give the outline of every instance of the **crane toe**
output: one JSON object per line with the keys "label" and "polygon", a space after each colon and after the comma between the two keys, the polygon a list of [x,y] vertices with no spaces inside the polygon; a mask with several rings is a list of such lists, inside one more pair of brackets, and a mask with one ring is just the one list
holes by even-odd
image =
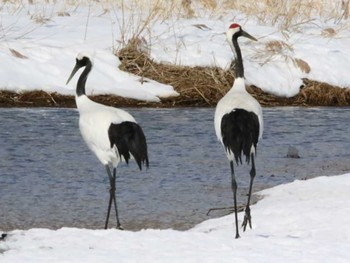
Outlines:
{"label": "crane toe", "polygon": [[121,225],[117,225],[116,229],[120,230],[124,230],[124,229]]}
{"label": "crane toe", "polygon": [[245,214],[244,219],[242,225],[243,231],[245,231],[248,223],[249,225],[249,227],[252,228],[251,218],[250,209],[248,206],[245,211]]}

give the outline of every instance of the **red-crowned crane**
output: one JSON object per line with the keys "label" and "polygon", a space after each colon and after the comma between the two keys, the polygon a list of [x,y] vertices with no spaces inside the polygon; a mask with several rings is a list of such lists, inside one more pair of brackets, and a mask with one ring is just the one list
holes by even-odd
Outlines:
{"label": "red-crowned crane", "polygon": [[234,55],[236,61],[234,69],[235,78],[233,86],[228,92],[218,103],[216,108],[214,122],[216,134],[219,140],[223,145],[228,159],[230,163],[231,173],[231,185],[233,193],[235,216],[236,238],[239,238],[237,210],[237,184],[234,169],[234,160],[237,164],[242,163],[242,152],[246,159],[248,165],[251,161],[250,182],[247,204],[245,210],[245,214],[242,226],[245,232],[248,223],[251,229],[250,200],[252,191],[253,181],[256,174],[255,165],[255,157],[258,140],[262,137],[263,129],[263,120],[261,107],[257,100],[252,97],[246,90],[244,76],[244,72],[242,56],[240,48],[238,44],[238,38],[242,36],[256,41],[256,39],[242,29],[240,25],[236,24],[232,24],[226,32],[226,36]]}
{"label": "red-crowned crane", "polygon": [[136,122],[134,118],[126,111],[97,103],[89,99],[85,92],[85,85],[88,75],[94,66],[88,54],[79,53],[76,59],[76,64],[72,72],[67,81],[67,85],[80,68],[85,67],[78,80],[76,88],[76,103],[79,113],[79,126],[82,137],[89,148],[97,157],[105,167],[110,181],[110,195],[108,209],[105,224],[105,229],[107,229],[112,202],[114,201],[118,229],[122,229],[119,219],[116,197],[116,168],[119,162],[123,160],[127,163],[132,155],[141,171],[143,163],[147,168],[149,164],[146,139],[141,127]]}

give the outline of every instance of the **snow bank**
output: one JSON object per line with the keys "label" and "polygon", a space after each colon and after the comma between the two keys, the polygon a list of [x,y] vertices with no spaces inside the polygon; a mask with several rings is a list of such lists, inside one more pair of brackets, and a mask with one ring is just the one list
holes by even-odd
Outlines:
{"label": "snow bank", "polygon": [[[143,17],[140,12],[132,13],[118,9],[109,2],[104,3],[107,8],[95,3],[90,6],[82,4],[72,5],[59,3],[49,4],[45,1],[34,5],[4,3],[0,11],[2,30],[0,46],[0,88],[17,91],[40,89],[49,92],[56,92],[64,94],[74,94],[75,80],[65,87],[65,82],[74,64],[74,59],[78,52],[87,50],[95,54],[95,67],[87,83],[87,94],[100,94],[107,93],[144,100],[158,101],[162,97],[178,95],[172,87],[151,81],[141,83],[138,77],[123,72],[118,69],[120,62],[113,52],[123,44],[125,34],[130,36],[142,26]],[[224,32],[232,22],[240,23],[245,30],[257,38],[258,42],[240,39],[244,60],[246,77],[248,84],[253,84],[268,92],[283,96],[292,96],[299,92],[303,77],[343,87],[350,87],[350,75],[347,68],[350,63],[350,39],[347,21],[324,21],[316,17],[309,23],[301,23],[282,31],[272,26],[262,25],[242,14],[232,12],[219,18],[208,15],[198,18],[171,18],[164,20],[153,20],[139,36],[144,40],[151,57],[159,62],[195,66],[218,66],[226,69],[232,60],[232,53],[226,41]],[[299,60],[308,65],[309,70],[303,69],[295,62]]]}
{"label": "snow bank", "polygon": [[[233,215],[206,221],[187,231],[164,230],[148,229],[136,232],[113,230],[94,230],[70,228],[64,228],[56,230],[41,229],[17,230],[9,233],[6,241],[0,242],[0,259],[1,263],[32,262],[87,262],[231,262],[330,262],[347,262],[350,257],[350,227],[348,223],[348,216],[350,212],[349,194],[350,182],[350,173],[338,176],[320,177],[304,181],[297,181],[260,192],[265,198],[251,207],[252,214],[253,228],[241,234],[241,239],[234,239],[234,219]],[[239,220],[242,221],[244,214],[239,212]]]}

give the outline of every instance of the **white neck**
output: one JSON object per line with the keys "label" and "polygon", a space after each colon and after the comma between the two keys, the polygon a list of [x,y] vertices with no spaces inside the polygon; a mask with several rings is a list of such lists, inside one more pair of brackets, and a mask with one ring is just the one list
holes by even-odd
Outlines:
{"label": "white neck", "polygon": [[96,103],[88,98],[86,95],[82,95],[80,96],[76,96],[75,99],[77,107],[79,111],[79,112],[84,111],[90,111],[92,108]]}
{"label": "white neck", "polygon": [[234,84],[233,85],[229,92],[239,92],[244,91],[246,92],[245,82],[244,78],[239,77],[234,80]]}

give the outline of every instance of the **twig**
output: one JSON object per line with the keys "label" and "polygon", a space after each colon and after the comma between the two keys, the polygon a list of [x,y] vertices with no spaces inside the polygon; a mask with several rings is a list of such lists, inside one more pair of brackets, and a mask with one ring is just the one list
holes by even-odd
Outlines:
{"label": "twig", "polygon": [[[209,209],[206,215],[209,216],[209,214],[213,211],[225,210],[229,210],[229,213],[227,214],[230,214],[234,212],[234,207],[222,207],[218,208],[213,208]],[[240,206],[237,208],[237,212],[241,212],[244,211],[244,206]]]}
{"label": "twig", "polygon": [[198,93],[205,101],[208,105],[211,105],[210,101],[206,98],[202,92],[196,87],[193,88],[198,92]]}
{"label": "twig", "polygon": [[85,29],[84,40],[86,41],[87,34],[87,30],[90,17],[91,5],[91,0],[89,3],[88,14],[86,22]]}
{"label": "twig", "polygon": [[55,105],[56,106],[59,104],[56,102],[51,94],[45,91],[44,91],[50,98],[53,102]]}

